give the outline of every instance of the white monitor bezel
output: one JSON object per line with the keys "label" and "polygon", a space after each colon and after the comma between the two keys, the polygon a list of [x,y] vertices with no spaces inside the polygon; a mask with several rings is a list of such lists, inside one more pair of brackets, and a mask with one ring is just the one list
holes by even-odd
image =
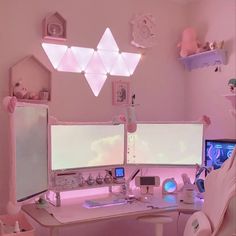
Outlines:
{"label": "white monitor bezel", "polygon": [[112,125],[117,126],[117,124],[114,124],[111,122],[65,122],[59,121],[52,119],[53,120],[49,120],[48,137],[48,165],[49,173],[68,172],[73,171],[77,171],[77,170],[81,171],[94,170],[94,171],[98,170],[120,166],[124,166],[126,161],[127,147],[127,141],[126,143],[127,138],[126,125],[123,123],[118,124],[123,126],[124,134],[124,142],[123,159],[123,163],[121,163],[110,165],[93,166],[81,167],[72,168],[58,169],[52,169],[52,165],[51,146],[51,128],[52,126],[61,125],[71,125],[69,126],[78,125]]}
{"label": "white monitor bezel", "polygon": [[[205,127],[203,123],[199,121],[192,122],[186,121],[137,121],[137,130],[139,124],[195,124],[202,125],[202,131],[203,135],[202,140],[202,148],[201,159],[201,163],[189,164],[156,164],[138,163],[128,163],[127,157],[128,159],[128,154],[127,152],[126,154],[125,165],[128,166],[134,167],[134,166],[150,167],[162,167],[173,168],[177,167],[178,168],[183,167],[187,167],[191,168],[196,166],[197,164],[199,165],[203,165],[204,161],[204,149],[205,141],[204,137],[205,131]],[[128,153],[128,132],[126,137],[127,141],[126,146],[127,144],[127,151]]]}

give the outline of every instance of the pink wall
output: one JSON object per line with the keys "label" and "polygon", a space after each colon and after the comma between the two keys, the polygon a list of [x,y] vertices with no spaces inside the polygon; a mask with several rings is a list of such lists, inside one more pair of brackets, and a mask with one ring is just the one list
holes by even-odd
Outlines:
{"label": "pink wall", "polygon": [[223,95],[230,93],[227,85],[230,78],[235,78],[236,74],[236,57],[235,48],[236,44],[235,37],[236,34],[235,21],[236,4],[234,0],[216,0],[209,0],[205,1],[201,0],[200,1],[196,1],[189,5],[188,17],[190,21],[199,33],[199,38],[201,42],[225,40],[225,48],[228,54],[228,60],[227,65],[221,66],[221,72],[214,72],[215,67],[211,67],[194,70],[186,73],[188,78],[186,85],[187,87],[187,119],[193,119],[203,114],[207,115],[212,119],[212,124],[206,131],[206,138],[236,138],[236,118],[228,111],[233,108],[230,103]]}
{"label": "pink wall", "polygon": [[[130,81],[132,91],[136,93],[136,102],[140,104],[136,111],[138,120],[174,121],[183,120],[196,120],[203,114],[209,115],[212,120],[212,126],[207,129],[207,137],[236,137],[235,130],[235,121],[228,111],[230,107],[228,102],[221,95],[228,92],[227,84],[228,78],[235,76],[235,0],[207,0],[201,0],[189,5],[178,5],[165,0],[149,0],[148,2],[140,0],[124,0],[116,1],[102,0],[98,1],[94,0],[79,1],[75,0],[66,1],[46,0],[36,1],[26,0],[16,1],[0,1],[0,46],[2,58],[0,62],[0,100],[8,93],[9,68],[19,60],[28,55],[33,54],[52,71],[52,100],[49,105],[51,114],[64,121],[109,121],[114,115],[124,112],[122,108],[111,106],[111,79],[120,78],[110,76],[97,99],[92,93],[84,77],[80,74],[58,72],[54,71],[44,52],[41,47],[41,21],[49,13],[59,11],[67,21],[68,29],[68,44],[95,48],[107,26],[110,27],[119,47],[122,51],[143,53],[142,59]],[[212,68],[196,70],[189,73],[184,71],[182,65],[176,60],[177,54],[176,44],[180,39],[182,29],[186,26],[186,22],[192,22],[206,40],[225,40],[229,55],[229,61],[227,65],[222,67],[222,73],[215,73]],[[130,22],[134,13],[152,13],[156,19],[158,31],[158,42],[156,46],[150,49],[142,50],[133,47],[130,43],[131,39]],[[0,108],[0,128],[1,132],[0,141],[0,211],[4,210],[8,197],[8,193],[10,186],[6,185],[9,177],[8,121],[7,116]],[[161,176],[165,176],[166,171],[162,169]],[[184,170],[178,170],[179,175]],[[161,173],[157,168],[157,173]]]}
{"label": "pink wall", "polygon": [[[140,52],[144,54],[141,62],[130,80],[132,91],[136,93],[137,101],[140,105],[137,109],[137,116],[139,120],[184,120],[184,106],[185,85],[184,73],[176,58],[176,44],[181,30],[185,22],[184,9],[178,5],[167,3],[163,0],[157,2],[153,0],[146,4],[141,1],[115,1],[103,0],[98,2],[90,0],[81,2],[74,0],[69,2],[64,0],[59,3],[55,0],[51,1],[42,0],[34,3],[30,0],[24,0],[19,2],[11,1],[1,1],[0,27],[1,31],[1,51],[5,59],[0,61],[0,79],[1,97],[8,94],[9,68],[19,60],[28,55],[33,54],[52,71],[52,100],[49,105],[51,114],[61,120],[68,121],[110,121],[114,115],[124,112],[123,108],[112,106],[111,96],[112,92],[111,83],[112,79],[124,79],[120,77],[109,76],[98,98],[93,95],[83,75],[79,74],[58,72],[54,71],[41,46],[41,22],[47,14],[57,11],[67,20],[68,39],[67,44],[72,45],[96,48],[99,41],[106,28],[110,28],[121,50],[129,52]],[[131,39],[130,22],[134,14],[139,12],[150,13],[156,18],[158,31],[158,44],[151,49],[139,50],[130,44]],[[6,137],[1,136],[0,140],[1,150],[1,157],[0,173],[6,172],[0,179],[1,186],[0,205],[4,206],[7,200],[7,194],[8,188],[5,184],[8,178],[8,160],[7,141]],[[1,131],[7,134],[8,130],[7,123],[7,115],[1,110]]]}

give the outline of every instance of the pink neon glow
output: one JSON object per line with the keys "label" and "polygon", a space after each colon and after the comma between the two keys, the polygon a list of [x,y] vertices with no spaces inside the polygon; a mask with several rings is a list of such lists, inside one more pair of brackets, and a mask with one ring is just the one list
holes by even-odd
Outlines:
{"label": "pink neon glow", "polygon": [[100,41],[97,46],[97,49],[100,50],[116,51],[117,53],[119,50],[119,49],[113,36],[110,29],[108,28],[107,27]]}
{"label": "pink neon glow", "polygon": [[93,54],[93,55],[86,68],[85,67],[85,72],[89,74],[106,74],[107,72],[103,63],[98,53],[98,52],[95,51]]}
{"label": "pink neon glow", "polygon": [[68,48],[58,67],[58,71],[71,72],[79,72],[77,73],[81,72],[81,70],[75,57],[71,49],[69,48]]}
{"label": "pink neon glow", "polygon": [[127,66],[131,76],[134,72],[141,58],[141,55],[139,54],[134,53],[130,53],[122,52],[121,54]]}
{"label": "pink neon glow", "polygon": [[61,60],[66,52],[68,47],[65,45],[50,44],[46,43],[42,43],[42,46],[44,50],[50,61],[55,69],[57,68]]}
{"label": "pink neon glow", "polygon": [[113,66],[110,72],[111,75],[120,76],[130,76],[130,73],[126,64],[121,54],[119,54],[117,58],[117,60]]}
{"label": "pink neon glow", "polygon": [[114,51],[110,51],[98,50],[98,53],[103,62],[104,65],[106,69],[107,73],[109,73],[112,67],[117,60],[117,58],[119,55],[119,53]]}
{"label": "pink neon glow", "polygon": [[77,61],[81,71],[84,71],[94,52],[94,49],[90,48],[76,47],[72,46],[74,47],[71,47],[71,49]]}
{"label": "pink neon glow", "polygon": [[107,78],[108,77],[104,74],[89,74],[85,73],[85,76],[87,81],[95,96],[98,96]]}

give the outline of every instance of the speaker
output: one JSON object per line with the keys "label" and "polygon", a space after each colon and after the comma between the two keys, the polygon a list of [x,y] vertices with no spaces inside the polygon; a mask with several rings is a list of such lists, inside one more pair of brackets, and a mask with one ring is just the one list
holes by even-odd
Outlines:
{"label": "speaker", "polygon": [[204,179],[201,179],[200,176],[204,170],[205,171],[208,173],[210,173],[209,169],[206,167],[204,166],[200,168],[196,174],[195,179],[195,183],[200,193],[201,193],[205,192]]}

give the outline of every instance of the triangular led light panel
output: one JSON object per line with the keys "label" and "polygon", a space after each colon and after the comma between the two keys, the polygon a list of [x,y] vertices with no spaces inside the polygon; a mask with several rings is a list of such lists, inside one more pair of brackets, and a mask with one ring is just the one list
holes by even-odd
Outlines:
{"label": "triangular led light panel", "polygon": [[42,43],[42,46],[51,63],[56,70],[62,58],[66,52],[68,47],[66,45],[50,44],[46,43]]}
{"label": "triangular led light panel", "polygon": [[85,73],[85,76],[88,83],[95,96],[98,96],[107,78],[107,76],[103,74],[89,74]]}
{"label": "triangular led light panel", "polygon": [[140,54],[132,53],[128,53],[122,52],[121,54],[125,62],[125,63],[127,66],[130,73],[131,76],[134,72],[141,58],[141,55]]}
{"label": "triangular led light panel", "polygon": [[90,48],[76,47],[72,46],[74,47],[71,47],[72,52],[73,52],[76,59],[81,70],[82,71],[84,71],[94,52],[94,49]]}
{"label": "triangular led light panel", "polygon": [[121,76],[130,76],[130,73],[126,64],[121,54],[119,54],[117,58],[117,60],[114,64],[110,72],[110,75]]}
{"label": "triangular led light panel", "polygon": [[85,72],[89,74],[105,74],[107,73],[104,65],[98,53],[98,52],[95,51],[92,56],[91,59],[88,64],[86,68],[85,67]]}
{"label": "triangular led light panel", "polygon": [[78,63],[73,53],[70,48],[68,48],[58,67],[57,69],[58,71],[71,72],[79,72],[77,73],[81,72],[80,67],[79,69]]}
{"label": "triangular led light panel", "polygon": [[107,73],[109,73],[112,67],[117,60],[117,58],[119,55],[119,53],[114,51],[109,51],[99,50],[97,51],[106,69]]}
{"label": "triangular led light panel", "polygon": [[107,28],[104,33],[100,41],[97,46],[97,49],[100,50],[114,51],[118,52],[119,50],[119,49],[113,36],[110,29],[108,28]]}

